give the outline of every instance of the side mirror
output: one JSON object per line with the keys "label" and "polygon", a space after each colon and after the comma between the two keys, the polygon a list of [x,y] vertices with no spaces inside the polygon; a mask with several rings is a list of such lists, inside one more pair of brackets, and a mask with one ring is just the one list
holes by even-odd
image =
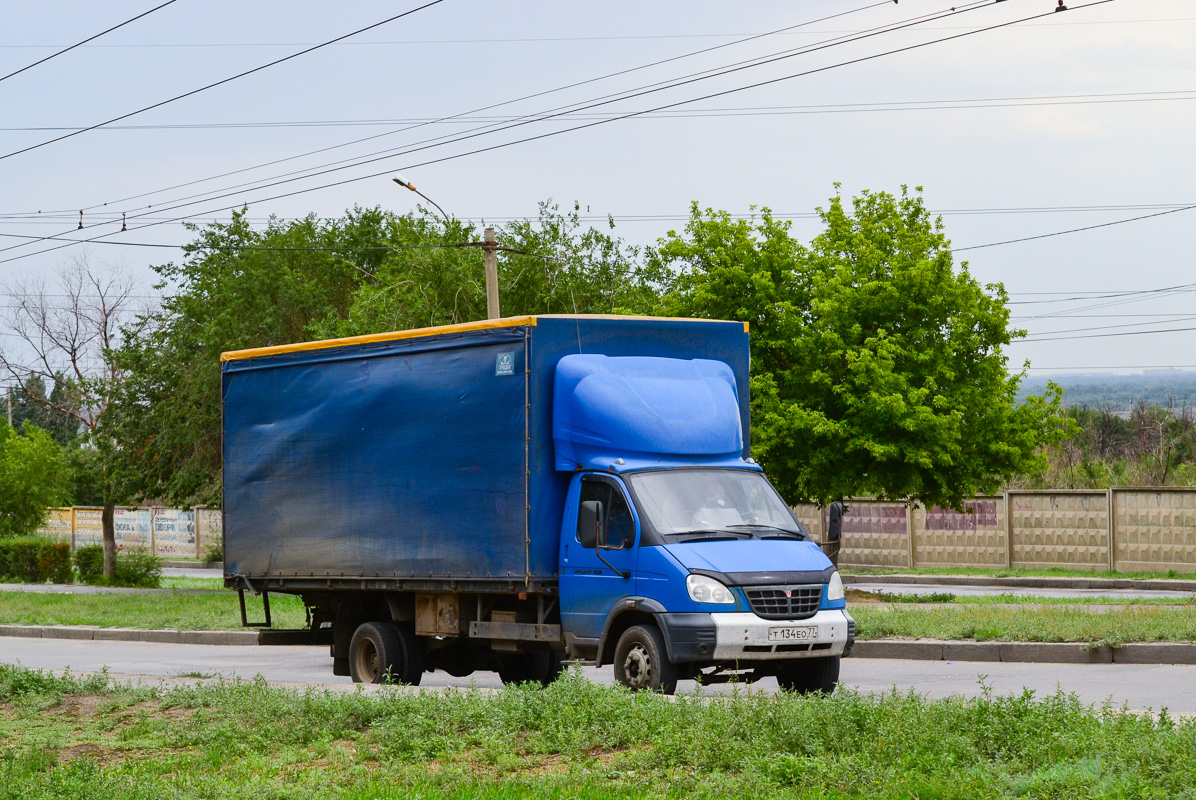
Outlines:
{"label": "side mirror", "polygon": [[599,501],[582,501],[580,505],[578,519],[577,537],[584,548],[597,548],[600,542],[605,545],[604,505]]}
{"label": "side mirror", "polygon": [[844,511],[844,507],[841,501],[836,501],[831,503],[828,510],[828,523],[826,535],[828,542],[839,542],[842,537],[842,526]]}

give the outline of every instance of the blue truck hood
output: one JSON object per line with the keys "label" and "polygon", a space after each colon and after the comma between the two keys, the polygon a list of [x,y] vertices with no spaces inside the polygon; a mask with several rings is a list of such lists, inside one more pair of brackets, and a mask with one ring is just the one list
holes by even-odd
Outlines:
{"label": "blue truck hood", "polygon": [[665,548],[682,566],[692,571],[718,574],[730,585],[759,585],[775,583],[824,582],[829,579],[833,565],[816,543],[808,541],[780,540],[735,540],[667,544]]}

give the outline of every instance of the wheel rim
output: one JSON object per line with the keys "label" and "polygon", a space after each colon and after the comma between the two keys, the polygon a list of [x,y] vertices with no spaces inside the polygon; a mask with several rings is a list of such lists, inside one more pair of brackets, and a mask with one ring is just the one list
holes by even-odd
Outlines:
{"label": "wheel rim", "polygon": [[359,644],[355,654],[355,658],[358,674],[368,682],[377,682],[379,670],[379,655],[374,643],[364,638]]}
{"label": "wheel rim", "polygon": [[652,677],[652,662],[649,654],[643,645],[637,644],[630,648],[624,660],[623,671],[628,686],[637,689],[647,688],[651,685]]}

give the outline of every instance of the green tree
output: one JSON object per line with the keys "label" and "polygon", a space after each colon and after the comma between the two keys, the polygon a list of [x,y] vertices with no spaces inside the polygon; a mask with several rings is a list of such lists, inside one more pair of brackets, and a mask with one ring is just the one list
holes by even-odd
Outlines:
{"label": "green tree", "polygon": [[[130,498],[130,480],[135,477],[105,421],[125,376],[112,357],[127,335],[135,336],[148,314],[138,311],[137,284],[117,267],[93,267],[83,257],[59,268],[55,286],[38,276],[7,287],[9,295],[20,300],[8,308],[7,321],[16,341],[0,343],[0,372],[25,388],[22,398],[44,407],[43,421],[59,420],[74,441],[87,453],[70,461],[88,473],[80,481],[93,487],[103,508],[104,575],[111,577],[115,569],[114,505]],[[47,397],[44,387],[52,381],[54,387]]]}
{"label": "green tree", "polygon": [[0,421],[0,538],[32,534],[44,522],[48,507],[62,505],[68,496],[71,474],[66,452],[47,432],[28,423],[18,432],[4,421]]}
{"label": "green tree", "polygon": [[[231,350],[456,323],[486,318],[483,253],[472,244],[482,233],[469,223],[418,213],[401,216],[360,207],[335,220],[271,221],[264,230],[251,230],[242,211],[228,222],[199,227],[182,263],[156,267],[164,288],[172,291],[138,337],[130,338],[115,356],[126,376],[120,402],[111,405],[106,423],[114,432],[141,494],[177,503],[220,502],[220,353]],[[567,215],[545,203],[537,220],[516,222],[499,231],[499,274],[503,314],[648,311],[657,300],[651,273],[642,273],[635,252],[607,233],[581,228],[577,206]]]}
{"label": "green tree", "polygon": [[787,498],[826,501],[850,496],[913,497],[928,505],[959,506],[967,496],[996,489],[1004,478],[1036,468],[1041,447],[1067,434],[1056,389],[1017,405],[1015,398],[1021,375],[1009,375],[1003,348],[1023,332],[1010,329],[1006,290],[999,283],[981,287],[963,264],[956,266],[940,220],[931,219],[920,196],[904,190],[899,198],[884,192],[863,192],[848,209],[837,195],[819,212],[826,229],[804,248],[765,210],[753,221],[737,221],[722,213],[694,209],[684,234],[669,233],[650,257],[657,263],[680,272],[663,306],[669,314],[745,319],[752,323],[753,451]]}

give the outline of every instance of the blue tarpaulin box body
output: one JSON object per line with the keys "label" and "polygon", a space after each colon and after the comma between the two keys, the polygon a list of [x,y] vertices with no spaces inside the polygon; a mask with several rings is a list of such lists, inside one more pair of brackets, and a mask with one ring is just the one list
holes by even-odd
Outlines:
{"label": "blue tarpaulin box body", "polygon": [[573,353],[715,359],[732,367],[741,404],[745,457],[748,449],[748,349],[745,323],[610,316],[536,316],[235,352],[222,356],[225,574],[301,584],[312,579],[372,578],[371,589],[410,579],[489,581],[527,586],[555,581],[562,508],[570,474],[555,469],[552,433],[553,376],[559,358]]}

